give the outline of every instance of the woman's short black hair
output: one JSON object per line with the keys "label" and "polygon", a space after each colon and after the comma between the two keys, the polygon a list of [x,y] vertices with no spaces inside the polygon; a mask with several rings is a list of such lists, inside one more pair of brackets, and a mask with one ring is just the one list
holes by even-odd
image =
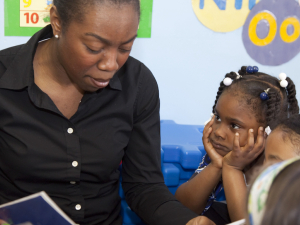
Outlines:
{"label": "woman's short black hair", "polygon": [[132,5],[135,9],[138,14],[139,19],[140,17],[140,0],[53,0],[53,5],[55,5],[57,9],[59,15],[61,19],[63,28],[67,28],[67,27],[71,21],[75,20],[79,22],[83,21],[84,15],[90,7],[95,5],[96,4],[100,4],[107,3],[115,5],[120,7],[121,6],[127,4]]}
{"label": "woman's short black hair", "polygon": [[[243,101],[248,107],[255,116],[258,122],[267,126],[270,126],[278,121],[283,118],[287,118],[292,115],[299,114],[299,109],[298,102],[296,98],[296,91],[295,86],[292,80],[288,77],[285,79],[288,81],[288,85],[286,88],[282,88],[278,79],[265,73],[258,72],[254,74],[248,74],[246,70],[247,66],[243,66],[238,72],[243,78],[237,79],[237,74],[234,72],[227,73],[225,76],[231,78],[233,81],[230,86],[225,86],[222,80],[221,81],[213,108],[213,113],[215,113],[215,108],[217,103],[220,96],[225,92],[240,96]],[[260,94],[268,89],[269,88],[268,95],[269,99],[264,101],[260,99]]]}

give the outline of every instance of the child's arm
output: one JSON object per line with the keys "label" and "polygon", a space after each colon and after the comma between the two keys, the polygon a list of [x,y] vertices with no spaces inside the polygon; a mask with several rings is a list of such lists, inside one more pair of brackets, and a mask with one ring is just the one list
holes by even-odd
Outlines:
{"label": "child's arm", "polygon": [[212,192],[215,187],[220,180],[222,171],[222,169],[216,167],[211,164],[209,164],[206,168],[197,175],[194,178],[178,187],[177,192],[176,190],[175,196],[181,203],[196,213],[201,214],[205,207],[209,196]]}
{"label": "child's arm", "polygon": [[224,157],[223,162],[223,166],[222,173],[223,183],[227,204],[228,209],[230,217],[233,222],[245,218],[245,210],[247,194],[247,188],[245,183],[245,179],[243,173],[243,168],[250,163],[258,157],[264,149],[265,141],[264,132],[262,127],[259,127],[256,143],[254,143],[254,136],[252,128],[248,132],[248,142],[245,147],[240,147],[239,142],[239,134],[237,133],[234,139],[234,145],[233,150]]}
{"label": "child's arm", "polygon": [[202,140],[203,140],[204,147],[211,160],[211,163],[192,179],[185,183],[180,186],[177,190],[175,194],[176,198],[183,204],[195,212],[199,214],[203,211],[206,205],[209,196],[220,180],[222,172],[222,163],[223,157],[218,154],[215,150],[212,145],[209,141],[209,137],[212,130],[211,126],[212,126],[214,120],[214,116],[211,121],[206,125],[203,131],[203,136]]}

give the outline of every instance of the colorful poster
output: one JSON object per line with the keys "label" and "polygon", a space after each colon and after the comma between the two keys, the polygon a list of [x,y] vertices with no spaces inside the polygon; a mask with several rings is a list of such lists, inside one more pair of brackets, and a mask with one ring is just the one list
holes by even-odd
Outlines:
{"label": "colorful poster", "polygon": [[254,60],[261,64],[273,66],[280,65],[289,61],[297,55],[300,51],[300,9],[299,2],[294,0],[262,0],[252,9],[243,27],[242,36],[243,42],[247,52]]}
{"label": "colorful poster", "polygon": [[[52,5],[52,0],[4,0],[5,26],[5,36],[32,36],[36,32],[50,23],[49,11]],[[151,38],[152,20],[152,12],[153,0],[141,0],[141,14],[140,23],[138,31],[138,37],[143,38]]]}
{"label": "colorful poster", "polygon": [[192,5],[194,12],[201,23],[208,28],[214,31],[219,32],[229,32],[237,29],[243,26],[250,11],[253,7],[259,0],[192,0]]}
{"label": "colorful poster", "polygon": [[50,10],[52,6],[52,0],[20,0],[20,27],[43,27],[49,24],[50,24]]}

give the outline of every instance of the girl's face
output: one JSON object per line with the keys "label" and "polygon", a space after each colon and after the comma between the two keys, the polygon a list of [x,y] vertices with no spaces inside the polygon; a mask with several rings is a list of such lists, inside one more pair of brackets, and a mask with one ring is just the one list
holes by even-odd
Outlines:
{"label": "girl's face", "polygon": [[298,156],[295,151],[295,147],[287,136],[284,140],[283,131],[279,128],[278,128],[273,131],[269,135],[266,140],[265,151],[265,159],[264,163],[274,163],[289,159]]}
{"label": "girl's face", "polygon": [[235,133],[239,133],[240,141],[240,146],[246,146],[248,138],[248,133],[249,129],[253,129],[254,136],[256,141],[258,129],[263,124],[259,124],[249,108],[243,101],[241,97],[232,95],[231,93],[225,92],[220,97],[216,105],[215,110],[215,117],[214,122],[212,126],[212,132],[210,136],[210,141],[217,152],[222,156],[224,156],[233,149],[233,144]]}

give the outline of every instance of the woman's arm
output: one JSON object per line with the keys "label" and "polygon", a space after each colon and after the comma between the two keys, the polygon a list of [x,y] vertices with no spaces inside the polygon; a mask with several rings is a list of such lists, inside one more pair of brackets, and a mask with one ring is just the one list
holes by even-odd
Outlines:
{"label": "woman's arm", "polygon": [[209,123],[207,123],[203,131],[203,136],[202,138],[204,147],[207,153],[211,160],[211,163],[192,179],[189,181],[181,185],[177,190],[175,194],[176,198],[183,204],[198,214],[202,213],[205,207],[207,200],[209,196],[220,180],[222,171],[222,163],[223,157],[216,152],[209,140],[209,137],[212,131],[211,127],[214,121],[214,116]]}
{"label": "woman's arm", "polygon": [[243,169],[260,155],[264,149],[265,141],[264,132],[261,126],[258,131],[258,136],[256,142],[254,140],[253,128],[248,131],[248,142],[244,147],[240,147],[239,140],[239,135],[240,134],[236,133],[234,140],[233,150],[226,155],[223,160],[223,164],[222,175],[223,183],[229,214],[232,222],[245,218],[245,204],[247,196],[247,189],[243,172]]}
{"label": "woman's arm", "polygon": [[[198,215],[187,208],[177,201],[174,195],[168,189],[164,183],[164,178],[161,171],[161,159],[160,130],[159,105],[159,99],[158,88],[155,80],[151,73],[145,66],[141,65],[136,71],[140,73],[138,85],[139,91],[136,95],[133,118],[134,120],[129,142],[124,152],[122,168],[122,184],[126,200],[131,209],[138,214],[145,223],[151,225],[183,225]],[[125,74],[128,76],[134,76],[134,74]]]}
{"label": "woman's arm", "polygon": [[209,196],[220,180],[222,171],[222,168],[217,167],[210,163],[206,168],[194,177],[194,178],[183,184],[176,190],[175,196],[181,203],[193,211],[198,214],[201,214],[205,207]]}

